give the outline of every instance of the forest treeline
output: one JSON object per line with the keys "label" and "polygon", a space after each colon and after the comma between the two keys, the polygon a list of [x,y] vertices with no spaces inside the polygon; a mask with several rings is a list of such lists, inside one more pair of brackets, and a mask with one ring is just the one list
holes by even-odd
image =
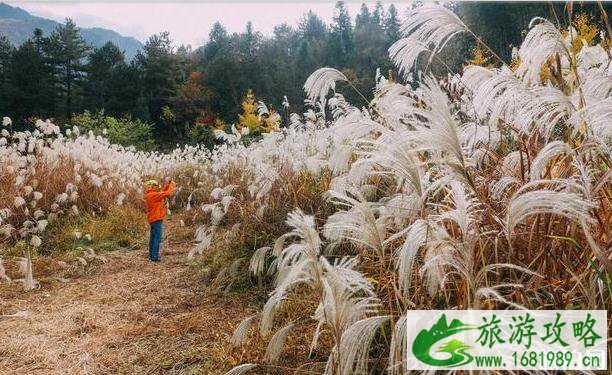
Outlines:
{"label": "forest treeline", "polygon": [[[99,126],[116,125],[118,133],[142,135],[146,145],[192,141],[211,142],[211,133],[194,131],[236,121],[247,91],[252,88],[255,97],[282,113],[301,110],[303,102],[302,84],[316,68],[328,66],[340,69],[369,100],[375,79],[371,72],[377,68],[392,79],[398,74],[389,60],[387,50],[400,36],[400,9],[393,5],[385,6],[380,2],[371,8],[364,4],[354,19],[342,1],[337,1],[332,23],[328,25],[312,11],[303,16],[296,27],[286,24],[276,26],[272,35],[266,38],[249,23],[243,32],[230,34],[219,21],[213,25],[206,44],[196,49],[186,46],[175,47],[168,32],[152,35],[134,59],[128,62],[122,51],[111,42],[96,50],[85,43],[76,24],[70,18],[49,35],[43,35],[42,30],[35,30],[31,38],[19,46],[12,46],[7,38],[0,36],[0,114],[13,118],[17,127],[34,118],[53,118],[57,123]],[[543,16],[566,26],[564,3],[516,3],[462,2],[450,5],[465,23],[504,59],[511,60],[508,47],[520,44],[522,31],[526,30],[530,19],[535,16]],[[447,68],[458,71],[477,46],[474,40],[465,39],[463,44],[445,53],[444,66],[435,62],[431,68],[439,75],[447,75]],[[595,3],[574,5],[575,12],[582,11],[590,15],[594,22],[600,22],[600,6]],[[347,98],[356,103],[362,99],[353,92],[346,91]],[[290,108],[281,106],[286,95]]]}

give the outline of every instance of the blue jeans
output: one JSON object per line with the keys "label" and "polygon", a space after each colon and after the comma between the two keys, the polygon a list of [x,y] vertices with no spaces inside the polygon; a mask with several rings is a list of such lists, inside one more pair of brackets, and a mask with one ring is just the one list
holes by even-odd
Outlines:
{"label": "blue jeans", "polygon": [[152,261],[160,261],[160,247],[162,240],[163,224],[163,220],[159,220],[150,224],[150,230],[149,253],[149,259]]}

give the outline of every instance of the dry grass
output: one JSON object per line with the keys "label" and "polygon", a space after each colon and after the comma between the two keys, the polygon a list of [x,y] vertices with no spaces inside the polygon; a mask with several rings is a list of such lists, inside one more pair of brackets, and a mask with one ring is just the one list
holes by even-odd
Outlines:
{"label": "dry grass", "polygon": [[[178,216],[168,223],[169,242],[160,265],[147,262],[145,249],[104,253],[107,263],[95,262],[79,277],[63,283],[54,278],[63,271],[57,260],[49,257],[39,258],[36,263],[35,275],[41,282],[41,288],[24,294],[18,284],[0,285],[0,315],[9,315],[19,311],[28,311],[27,317],[0,319],[0,374],[106,374],[110,373],[135,374],[213,374],[222,373],[246,357],[256,359],[261,359],[261,344],[232,350],[228,341],[234,328],[244,316],[254,313],[257,301],[248,293],[212,294],[206,284],[207,276],[198,265],[185,265],[185,256],[190,245],[185,242],[184,237],[189,228],[178,227]],[[295,363],[297,355],[304,359],[304,350],[290,350],[284,361]],[[291,341],[301,340],[299,334]]]}
{"label": "dry grass", "polygon": [[[63,217],[50,224],[45,234],[45,239],[41,251],[47,254],[70,251],[80,247],[93,247],[100,250],[134,249],[143,246],[146,241],[145,237],[146,223],[143,218],[143,213],[141,209],[130,205],[124,206],[111,206],[103,216],[93,216],[89,214],[74,216]],[[78,231],[84,236],[88,233],[92,238],[91,243],[83,238],[77,240],[73,232]]]}

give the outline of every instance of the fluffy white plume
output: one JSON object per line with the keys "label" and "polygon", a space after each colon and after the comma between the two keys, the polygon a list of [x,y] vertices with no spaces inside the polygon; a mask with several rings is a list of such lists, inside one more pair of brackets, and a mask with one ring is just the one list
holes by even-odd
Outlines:
{"label": "fluffy white plume", "polygon": [[[568,191],[537,190],[522,192],[527,189],[524,187],[515,194],[509,203],[506,218],[506,230],[508,235],[514,231],[515,226],[521,222],[530,215],[548,213],[562,216],[577,222],[584,221],[588,223],[593,222],[593,218],[590,211],[594,206],[594,204],[584,199],[580,194]],[[576,187],[574,184],[567,187]],[[542,181],[536,181],[538,184]]]}
{"label": "fluffy white plume", "polygon": [[9,283],[11,282],[11,278],[7,276],[6,271],[4,267],[3,259],[4,258],[0,257],[0,281],[5,281]]}
{"label": "fluffy white plume", "polygon": [[[401,33],[407,37],[402,39],[391,46],[389,50],[391,58],[400,69],[406,74],[413,69],[421,53],[425,51],[430,51],[433,56],[444,48],[447,43],[455,36],[468,30],[464,23],[452,12],[448,9],[440,5],[429,3],[411,10],[407,13],[407,17],[401,27]],[[427,47],[431,45],[433,49]]]}
{"label": "fluffy white plume", "polygon": [[[325,373],[326,375],[337,374],[341,375],[360,374],[368,374],[368,356],[371,344],[376,334],[382,326],[389,320],[389,316],[377,316],[358,321],[347,329],[342,336],[342,339],[339,346],[335,349],[335,353],[341,353],[341,355],[332,355],[328,361]],[[337,372],[338,367],[342,372]]]}
{"label": "fluffy white plume", "polygon": [[271,250],[271,247],[262,247],[255,251],[250,261],[249,267],[249,271],[255,276],[260,276],[264,274],[265,270],[265,266],[266,260]]}
{"label": "fluffy white plume", "polygon": [[311,74],[306,81],[304,85],[304,89],[309,99],[319,101],[324,100],[329,91],[335,89],[335,85],[337,81],[343,81],[348,82],[348,78],[344,74],[337,70],[332,68],[320,68]]}
{"label": "fluffy white plume", "polygon": [[268,363],[275,363],[279,358],[282,352],[283,347],[287,337],[295,325],[292,323],[290,323],[284,327],[280,329],[274,334],[269,343],[264,357],[264,361]]}
{"label": "fluffy white plume", "polygon": [[557,53],[562,58],[569,60],[569,50],[563,37],[558,29],[550,21],[536,16],[529,24],[530,30],[526,36],[519,50],[519,55],[521,63],[516,73],[526,81],[532,83],[537,83],[540,79],[539,75],[542,67],[549,58]]}
{"label": "fluffy white plume", "polygon": [[249,331],[257,315],[253,315],[246,318],[238,325],[233,334],[230,341],[234,346],[238,346],[243,344],[246,340],[248,336]]}
{"label": "fluffy white plume", "polygon": [[240,375],[244,374],[249,371],[258,367],[258,365],[254,364],[244,364],[237,366],[224,374],[227,375]]}

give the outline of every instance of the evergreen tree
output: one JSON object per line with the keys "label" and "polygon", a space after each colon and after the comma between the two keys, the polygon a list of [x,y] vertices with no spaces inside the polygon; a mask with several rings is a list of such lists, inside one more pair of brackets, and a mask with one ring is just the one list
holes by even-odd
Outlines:
{"label": "evergreen tree", "polygon": [[[376,21],[376,17],[371,15],[366,5],[364,3],[361,8],[361,12],[357,19],[354,34],[355,56],[351,65],[356,75],[354,83],[360,91],[366,94],[370,92],[375,83],[372,71],[377,68],[381,68],[384,72],[392,66],[387,56],[386,50],[387,42],[384,32],[379,22]],[[360,100],[356,96],[354,100]]]}
{"label": "evergreen tree", "polygon": [[223,48],[227,45],[228,37],[227,31],[224,27],[220,22],[215,22],[209,34],[209,40],[205,47],[202,50],[206,58],[212,58]]}
{"label": "evergreen tree", "polygon": [[335,8],[335,14],[333,18],[333,23],[331,29],[330,41],[329,45],[330,49],[330,56],[332,65],[341,66],[345,66],[352,58],[354,50],[353,31],[350,15],[345,5],[344,1],[337,1]]}
{"label": "evergreen tree", "polygon": [[360,10],[360,12],[356,17],[355,28],[363,27],[367,25],[371,22],[371,18],[370,14],[369,9],[365,3],[362,3]]}
{"label": "evergreen tree", "polygon": [[302,38],[308,41],[325,40],[328,32],[327,27],[321,18],[314,13],[313,11],[309,11],[307,14],[303,15],[299,22],[298,27],[299,33]]}
{"label": "evergreen tree", "polygon": [[9,81],[11,74],[11,59],[14,49],[8,38],[3,35],[0,38],[0,112],[4,117],[9,109],[10,91]]}
{"label": "evergreen tree", "polygon": [[111,100],[115,89],[113,85],[117,83],[114,75],[119,67],[125,65],[124,55],[115,44],[108,42],[102,47],[94,50],[88,57],[87,72],[88,74],[85,93],[87,108],[97,110],[106,109],[106,113],[110,113],[108,105]]}
{"label": "evergreen tree", "polygon": [[52,85],[52,78],[43,58],[36,44],[33,40],[27,40],[18,48],[14,52],[11,59],[12,73],[10,78],[11,96],[11,110],[10,115],[17,120],[22,120],[29,117],[45,118],[52,115],[52,103],[53,97],[47,93]]}
{"label": "evergreen tree", "polygon": [[50,36],[48,42],[44,44],[47,49],[46,53],[50,60],[53,66],[57,84],[59,89],[65,100],[64,105],[66,118],[69,118],[73,110],[73,103],[75,99],[75,94],[83,80],[85,70],[84,61],[87,54],[90,49],[80,34],[80,30],[71,19],[67,19],[65,24],[58,26]]}
{"label": "evergreen tree", "polygon": [[296,66],[297,55],[299,50],[299,32],[292,27],[286,24],[282,24],[274,27],[273,38],[264,40],[260,48],[258,64],[262,70],[262,85],[258,89],[258,93],[261,99],[272,105],[280,105],[284,95],[301,102],[301,89],[294,83],[298,81]]}
{"label": "evergreen tree", "polygon": [[[55,100],[58,95],[55,88],[54,67],[50,57],[46,53],[49,47],[49,38],[45,37],[43,31],[39,28],[35,28],[32,38],[33,44],[36,50],[37,55],[32,62],[35,67],[33,67],[34,71],[41,70],[38,77],[34,76],[33,80],[38,79],[36,85],[40,91],[38,95],[41,115],[48,116],[54,116],[56,112],[55,110],[56,106]],[[26,50],[24,53],[25,57],[30,52]],[[14,65],[19,67],[19,64]]]}
{"label": "evergreen tree", "polygon": [[241,46],[241,51],[246,57],[250,59],[254,58],[262,39],[262,35],[258,32],[254,32],[252,23],[253,22],[249,21],[246,26],[246,30],[243,36]]}
{"label": "evergreen tree", "polygon": [[385,14],[382,2],[381,1],[377,1],[375,7],[375,8],[372,14],[372,22],[381,26],[385,18]]}
{"label": "evergreen tree", "polygon": [[[310,73],[326,64],[329,58],[327,54],[329,40],[327,27],[321,18],[311,11],[301,18],[298,27],[297,54],[295,62],[296,82],[304,83]],[[292,102],[301,102],[303,97],[302,94],[301,85],[297,85],[296,89],[289,96]]]}
{"label": "evergreen tree", "polygon": [[44,44],[46,41],[43,36],[43,31],[39,28],[35,28],[34,32],[33,33],[33,42],[36,47],[38,53],[42,55],[44,46]]}
{"label": "evergreen tree", "polygon": [[400,36],[400,24],[396,7],[392,4],[388,7],[388,11],[383,23],[384,30],[386,34],[387,40],[387,44],[388,46],[392,44],[398,40]]}
{"label": "evergreen tree", "polygon": [[227,31],[223,25],[219,22],[218,21],[214,23],[212,28],[209,34],[209,43],[220,43],[225,42],[228,36]]}
{"label": "evergreen tree", "polygon": [[162,108],[169,105],[171,99],[175,94],[178,79],[180,74],[177,64],[177,59],[173,51],[168,31],[150,37],[143,48],[136,56],[136,64],[141,74],[142,84],[142,91],[148,110],[151,119],[157,122],[155,130],[158,136],[167,135],[174,129],[162,129],[162,123],[160,119],[162,112]]}

